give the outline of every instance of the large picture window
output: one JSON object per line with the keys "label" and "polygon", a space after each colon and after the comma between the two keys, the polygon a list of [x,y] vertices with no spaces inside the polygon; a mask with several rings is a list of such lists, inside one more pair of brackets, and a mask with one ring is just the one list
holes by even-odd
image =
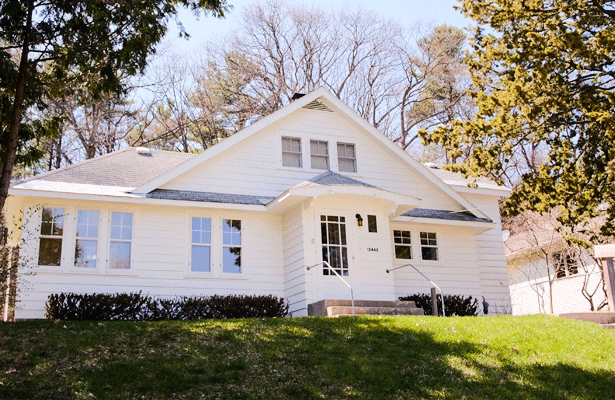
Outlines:
{"label": "large picture window", "polygon": [[223,222],[223,273],[242,273],[241,256],[241,247],[242,243],[241,236],[241,221],[239,220],[224,219]]}
{"label": "large picture window", "polygon": [[434,261],[438,260],[438,253],[437,244],[436,233],[430,232],[420,232],[421,248],[422,260],[430,260]]}
{"label": "large picture window", "polygon": [[328,142],[324,141],[310,140],[311,169],[318,169],[329,170],[328,144]]}
{"label": "large picture window", "polygon": [[356,163],[355,145],[347,143],[337,143],[338,167],[339,172],[357,172]]}
{"label": "large picture window", "polygon": [[[321,216],[321,233],[323,261],[327,261],[335,271],[342,276],[348,276],[348,260],[345,225],[345,217],[331,216]],[[323,275],[335,275],[330,269],[323,265]]]}
{"label": "large picture window", "polygon": [[39,254],[38,261],[38,265],[45,266],[60,266],[61,262],[62,239],[64,230],[64,209],[58,208],[43,208],[42,213],[42,217],[40,229]]}
{"label": "large picture window", "polygon": [[98,235],[99,215],[98,211],[94,211],[78,210],[77,215],[76,234],[75,253],[74,266],[82,268],[96,268],[97,264],[97,251]]}
{"label": "large picture window", "polygon": [[192,217],[192,237],[191,260],[191,271],[196,272],[211,272],[211,218],[204,218]]}
{"label": "large picture window", "polygon": [[282,165],[289,167],[302,167],[301,140],[298,138],[282,137]]}
{"label": "large picture window", "polygon": [[113,212],[111,216],[110,248],[109,253],[109,268],[123,270],[130,269],[132,232],[132,213]]}

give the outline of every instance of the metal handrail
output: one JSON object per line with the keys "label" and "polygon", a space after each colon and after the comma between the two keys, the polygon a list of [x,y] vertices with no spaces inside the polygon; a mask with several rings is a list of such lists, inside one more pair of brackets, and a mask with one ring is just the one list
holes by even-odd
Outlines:
{"label": "metal handrail", "polygon": [[[333,269],[327,261],[322,261],[322,265],[323,263],[327,268],[333,272],[350,288],[351,296],[352,315],[355,316],[355,312],[354,297],[353,290],[350,284],[338,273]],[[321,263],[318,263],[311,266],[307,266],[306,268],[309,272],[310,269],[321,265]]]}
{"label": "metal handrail", "polygon": [[445,310],[444,306],[443,293],[440,287],[437,285],[421,272],[414,266],[411,264],[407,264],[402,266],[388,270],[387,268],[386,273],[389,273],[395,270],[396,270],[407,267],[411,267],[422,276],[438,289],[440,291],[441,297],[442,307],[443,317],[445,317]]}

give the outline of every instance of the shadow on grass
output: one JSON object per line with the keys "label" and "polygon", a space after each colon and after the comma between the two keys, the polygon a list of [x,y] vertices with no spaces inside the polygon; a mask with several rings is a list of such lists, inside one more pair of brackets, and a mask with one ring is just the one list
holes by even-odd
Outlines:
{"label": "shadow on grass", "polygon": [[46,322],[25,323],[14,329],[0,329],[0,347],[6,346],[0,358],[0,398],[7,399],[219,399],[462,399],[604,399],[614,397],[615,386],[612,372],[587,370],[570,364],[548,364],[534,354],[510,357],[499,348],[457,340],[435,340],[433,331],[420,329],[416,318],[348,318],[332,319],[305,318],[295,319],[145,323],[67,323],[66,328]]}

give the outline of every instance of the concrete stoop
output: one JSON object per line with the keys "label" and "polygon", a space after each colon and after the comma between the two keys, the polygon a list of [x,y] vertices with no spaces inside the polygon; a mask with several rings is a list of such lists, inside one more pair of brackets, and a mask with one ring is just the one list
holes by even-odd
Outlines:
{"label": "concrete stoop", "polygon": [[603,312],[600,311],[596,312],[589,312],[569,313],[559,314],[558,317],[560,317],[578,320],[592,322],[600,324],[603,327],[607,329],[615,329],[615,312]]}
{"label": "concrete stoop", "polygon": [[[379,301],[357,300],[355,303],[355,315],[424,315],[423,309],[417,308],[414,302],[410,301]],[[308,305],[308,315],[313,316],[326,316],[331,317],[348,316],[352,316],[352,306],[350,300],[323,300]]]}

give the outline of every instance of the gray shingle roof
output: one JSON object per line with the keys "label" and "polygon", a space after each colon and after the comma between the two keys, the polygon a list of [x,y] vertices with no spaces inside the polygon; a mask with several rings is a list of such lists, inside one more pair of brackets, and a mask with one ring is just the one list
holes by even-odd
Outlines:
{"label": "gray shingle roof", "polygon": [[149,155],[138,154],[136,148],[131,147],[65,167],[35,176],[19,183],[38,180],[48,181],[123,187],[139,187],[195,156],[194,154],[157,150],[151,150]]}
{"label": "gray shingle roof", "polygon": [[491,219],[477,217],[468,212],[458,212],[443,210],[436,210],[430,209],[416,208],[412,210],[403,214],[402,216],[422,218],[428,218],[449,220],[453,220],[473,222],[482,222],[493,223]]}
{"label": "gray shingle roof", "polygon": [[376,188],[376,187],[357,180],[337,173],[331,171],[327,171],[309,180],[311,182],[322,185],[355,185]]}
{"label": "gray shingle roof", "polygon": [[147,198],[173,200],[197,201],[202,202],[227,203],[253,205],[264,205],[275,199],[272,197],[265,197],[249,195],[230,194],[207,192],[201,192],[178,190],[169,190],[157,189],[145,195]]}

